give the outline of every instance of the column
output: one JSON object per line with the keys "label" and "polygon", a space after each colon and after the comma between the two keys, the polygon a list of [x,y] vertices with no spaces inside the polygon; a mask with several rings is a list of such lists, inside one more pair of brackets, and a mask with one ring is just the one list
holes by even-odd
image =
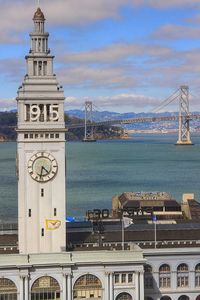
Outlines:
{"label": "column", "polygon": [[20,276],[20,285],[19,296],[19,300],[24,300],[24,277],[22,276]]}
{"label": "column", "polygon": [[71,274],[68,274],[67,277],[67,300],[72,300],[72,281]]}
{"label": "column", "polygon": [[142,270],[139,274],[140,289],[140,300],[144,300],[144,273]]}
{"label": "column", "polygon": [[24,297],[25,295],[24,299],[26,300],[29,300],[29,278],[30,277],[26,276],[24,278]]}
{"label": "column", "polygon": [[44,77],[44,61],[42,61],[42,70],[41,71],[43,72],[41,72]]}
{"label": "column", "polygon": [[105,272],[105,285],[103,299],[110,300],[109,287],[109,273],[107,272]]}
{"label": "column", "polygon": [[109,285],[110,291],[110,300],[113,300],[114,293],[113,278],[113,273],[110,273],[109,275],[110,281],[109,279],[110,283],[110,287]]}
{"label": "column", "polygon": [[138,271],[136,271],[135,274],[134,278],[135,286],[135,299],[139,300],[139,282],[138,278],[139,280]]}
{"label": "column", "polygon": [[67,275],[64,273],[63,272],[63,277],[62,292],[62,300],[66,300],[67,298],[67,287],[66,283],[67,279]]}
{"label": "column", "polygon": [[189,274],[189,288],[193,290],[195,289],[195,271],[190,271]]}
{"label": "column", "polygon": [[36,37],[35,42],[35,52],[38,52],[38,39]]}
{"label": "column", "polygon": [[177,288],[177,272],[176,271],[172,271],[171,274],[171,288],[172,290],[176,290]]}
{"label": "column", "polygon": [[153,288],[155,289],[156,286],[159,287],[159,272],[155,271],[157,272],[154,272],[152,273],[153,277]]}

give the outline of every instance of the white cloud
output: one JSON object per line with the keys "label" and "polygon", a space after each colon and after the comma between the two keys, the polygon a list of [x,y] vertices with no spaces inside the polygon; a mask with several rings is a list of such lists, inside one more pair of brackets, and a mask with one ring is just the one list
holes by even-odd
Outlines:
{"label": "white cloud", "polygon": [[62,82],[68,86],[76,86],[83,89],[93,88],[120,89],[134,88],[140,86],[149,85],[149,74],[153,67],[153,63],[163,63],[165,60],[168,64],[169,59],[174,56],[174,51],[168,47],[163,47],[158,45],[152,46],[141,44],[130,44],[112,44],[99,49],[91,50],[86,52],[74,53],[68,53],[58,58],[62,67],[58,70],[59,78]]}
{"label": "white cloud", "polygon": [[[79,26],[90,24],[109,18],[118,19],[122,18],[121,8],[127,5],[149,6],[152,7],[162,9],[177,7],[189,7],[200,8],[199,0],[170,0],[166,1],[162,0],[66,0],[57,0],[55,1],[43,0],[40,5],[48,21],[52,26],[59,26],[63,25],[70,26],[70,25]],[[21,42],[21,38],[15,34],[17,33],[31,30],[32,26],[30,21],[37,6],[36,1],[32,1],[27,4],[27,0],[0,0],[1,10],[0,26],[1,30],[0,37],[0,43],[17,43]]]}
{"label": "white cloud", "polygon": [[186,84],[191,86],[191,89],[197,88],[199,83],[200,63],[200,50],[184,51],[180,52],[176,51],[172,48],[165,47],[149,46],[135,44],[118,44],[118,48],[113,45],[103,48],[81,53],[69,53],[65,57],[61,57],[62,65],[62,69],[58,70],[59,80],[66,86],[66,90],[70,87],[86,91],[92,89],[96,89],[97,95],[101,93],[101,89],[112,90],[112,93],[118,89],[122,90],[126,93],[131,90],[138,88],[142,89],[147,88],[155,91],[168,89],[169,91],[177,89],[181,85]]}
{"label": "white cloud", "polygon": [[132,0],[132,3],[135,5],[140,5],[149,6],[160,9],[166,9],[175,7],[179,7],[183,8],[184,7],[188,7],[199,8],[200,6],[199,0]]}
{"label": "white cloud", "polygon": [[133,75],[129,75],[125,67],[119,67],[111,66],[103,68],[104,67],[95,68],[87,66],[77,66],[70,68],[63,68],[59,73],[59,80],[64,84],[71,87],[75,87],[84,89],[93,88],[104,88],[109,89],[126,88],[132,86],[137,86],[137,79]]}
{"label": "white cloud", "polygon": [[[78,26],[95,22],[108,18],[120,18],[120,7],[127,4],[130,0],[82,0],[57,0],[55,1],[43,0],[40,5],[49,24],[53,26],[58,25],[74,25]],[[0,39],[0,43],[14,43],[21,42],[21,38],[16,37],[16,33],[27,31],[31,31],[32,25],[31,20],[36,9],[36,1],[33,1],[27,5],[27,0],[5,0],[7,1],[0,0],[1,10],[0,26],[1,30]]]}
{"label": "white cloud", "polygon": [[16,109],[17,104],[15,99],[0,99],[0,111],[4,111],[9,110],[7,111],[14,109]]}
{"label": "white cloud", "polygon": [[138,44],[114,43],[116,44],[109,45],[103,48],[93,50],[85,52],[77,53],[67,53],[61,58],[62,62],[83,63],[112,63],[124,59],[140,57],[144,55],[151,56],[162,57],[166,57],[172,54],[172,50],[168,47],[164,47],[157,45],[153,46],[142,44]]}
{"label": "white cloud", "polygon": [[168,24],[160,28],[151,35],[154,36],[152,37],[166,40],[167,39],[175,39],[173,40],[182,39],[199,39],[200,33],[200,28],[189,27],[177,25]]}
{"label": "white cloud", "polygon": [[[115,111],[122,108],[123,107],[129,107],[130,111],[134,111],[140,109],[151,108],[158,104],[160,100],[158,98],[145,96],[145,95],[130,94],[126,93],[127,94],[118,94],[111,96],[100,96],[92,97],[92,100],[93,104],[101,108],[101,110],[105,109],[110,108],[112,107],[114,111]],[[74,97],[66,97],[65,106],[67,110],[69,106],[70,107],[76,107],[78,108],[83,107],[85,101],[91,100],[91,97],[80,97],[82,98]]]}

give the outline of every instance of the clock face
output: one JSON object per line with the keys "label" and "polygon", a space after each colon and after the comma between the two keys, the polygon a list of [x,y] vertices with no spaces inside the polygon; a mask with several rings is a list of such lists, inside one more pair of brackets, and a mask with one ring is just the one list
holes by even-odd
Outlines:
{"label": "clock face", "polygon": [[58,168],[57,162],[55,158],[50,154],[45,152],[39,152],[32,156],[28,162],[28,171],[32,178],[37,181],[40,182],[46,182],[50,180],[56,175]]}

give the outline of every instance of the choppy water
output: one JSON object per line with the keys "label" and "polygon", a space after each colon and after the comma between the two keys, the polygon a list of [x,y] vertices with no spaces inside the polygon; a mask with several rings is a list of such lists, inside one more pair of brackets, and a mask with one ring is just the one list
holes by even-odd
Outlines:
{"label": "choppy water", "polygon": [[[87,209],[100,208],[111,208],[111,199],[114,194],[119,194],[125,191],[165,191],[170,193],[180,202],[183,193],[195,193],[196,199],[200,201],[200,136],[193,137],[194,146],[175,146],[176,136],[164,135],[137,135],[129,140],[122,140],[102,141],[94,143],[71,142],[67,143],[66,151],[67,159],[67,199],[68,215],[83,216]],[[16,143],[0,143],[0,220],[7,221],[15,221],[17,217],[17,183],[15,175],[15,163]]]}

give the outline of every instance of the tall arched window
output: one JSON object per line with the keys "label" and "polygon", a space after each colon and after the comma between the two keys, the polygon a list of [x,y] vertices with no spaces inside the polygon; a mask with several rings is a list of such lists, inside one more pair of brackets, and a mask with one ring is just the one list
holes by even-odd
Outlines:
{"label": "tall arched window", "polygon": [[116,300],[132,300],[132,296],[128,293],[124,292],[120,294],[116,297]]}
{"label": "tall arched window", "polygon": [[171,279],[170,266],[167,264],[163,264],[159,269],[159,287],[162,288],[170,288],[171,283]]}
{"label": "tall arched window", "polygon": [[153,282],[152,267],[149,265],[145,265],[144,268],[144,286],[146,289],[150,289],[153,288]]}
{"label": "tall arched window", "polygon": [[39,76],[43,75],[42,72],[42,61],[39,61],[38,64],[38,74]]}
{"label": "tall arched window", "polygon": [[172,299],[168,296],[164,296],[159,300],[170,300]]}
{"label": "tall arched window", "polygon": [[196,287],[200,287],[200,264],[197,264],[195,268],[195,285]]}
{"label": "tall arched window", "polygon": [[41,277],[34,282],[31,289],[31,300],[59,300],[60,298],[60,287],[56,279],[53,278],[49,276],[44,276],[42,277]]}
{"label": "tall arched window", "polygon": [[9,279],[4,278],[0,278],[0,299],[3,300],[17,300],[17,288],[14,282]]}
{"label": "tall arched window", "polygon": [[189,278],[189,272],[188,265],[183,263],[184,264],[180,264],[177,268],[177,286],[180,287],[186,287],[188,286]]}
{"label": "tall arched window", "polygon": [[76,300],[83,299],[96,299],[101,300],[102,298],[102,285],[100,280],[95,276],[90,274],[86,274],[77,279],[77,280],[74,285],[73,292],[73,299],[78,299]]}

